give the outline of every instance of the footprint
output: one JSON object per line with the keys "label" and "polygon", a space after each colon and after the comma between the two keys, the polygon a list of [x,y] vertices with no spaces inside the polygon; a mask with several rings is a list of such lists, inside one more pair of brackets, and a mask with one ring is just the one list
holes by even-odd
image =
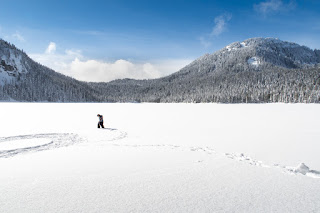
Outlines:
{"label": "footprint", "polygon": [[310,168],[303,163],[301,163],[296,167],[283,167],[285,170],[291,173],[295,174],[299,174],[315,178],[320,178],[320,172],[315,170],[310,170]]}
{"label": "footprint", "polygon": [[208,154],[213,154],[214,152],[214,150],[212,148],[206,147],[205,148],[201,147],[190,147],[190,151],[200,151],[204,152]]}
{"label": "footprint", "polygon": [[224,153],[224,155],[231,159],[237,160],[238,161],[247,163],[251,165],[263,167],[269,168],[271,166],[269,166],[265,164],[264,165],[262,161],[260,161],[256,160],[251,158],[252,157],[246,156],[246,155],[242,153],[238,154],[230,153]]}

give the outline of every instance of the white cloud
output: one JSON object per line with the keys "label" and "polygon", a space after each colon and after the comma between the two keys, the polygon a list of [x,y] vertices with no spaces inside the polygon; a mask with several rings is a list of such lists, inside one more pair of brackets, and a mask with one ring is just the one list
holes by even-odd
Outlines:
{"label": "white cloud", "polygon": [[215,18],[214,23],[215,21],[215,25],[211,33],[211,35],[216,36],[220,35],[220,34],[226,30],[226,26],[227,22],[231,20],[232,16],[231,14],[227,13],[222,15],[221,15]]}
{"label": "white cloud", "polygon": [[53,54],[56,50],[56,44],[54,42],[50,42],[45,52],[48,54]]}
{"label": "white cloud", "polygon": [[112,80],[125,78],[140,79],[144,79],[157,78],[161,76],[159,72],[153,65],[149,63],[139,64],[135,64],[129,61],[120,59],[110,63],[101,61],[93,60],[82,61],[76,58],[72,62],[70,66],[70,70],[74,78],[84,81],[99,82],[107,82]]}
{"label": "white cloud", "polygon": [[79,51],[70,50],[66,50],[64,54],[55,54],[57,53],[48,54],[46,49],[45,53],[35,54],[30,54],[30,57],[36,61],[56,71],[63,73],[63,74],[71,76],[70,69],[70,65],[72,61],[76,58],[81,58],[81,52]]}
{"label": "white cloud", "polygon": [[179,70],[191,62],[191,60],[187,60],[179,59],[163,60],[155,62],[135,63],[131,62],[127,60],[120,59],[113,62],[106,62],[94,60],[81,60],[77,58],[73,60],[70,66],[70,70],[72,74],[72,76],[79,80],[97,82],[108,82],[113,80],[126,78],[137,79],[152,79],[162,77],[170,74]]}
{"label": "white cloud", "polygon": [[13,34],[9,33],[9,34],[4,32],[3,28],[0,25],[0,37],[4,38],[3,39],[8,41],[12,43],[16,43],[17,41],[21,42],[25,42],[26,41],[24,37],[17,31],[14,33]]}
{"label": "white cloud", "polygon": [[21,42],[25,42],[25,41],[24,37],[19,33],[17,32],[13,34],[12,33],[12,37],[17,40]]}
{"label": "white cloud", "polygon": [[157,78],[168,75],[179,70],[191,62],[192,61],[187,59],[167,60],[162,60],[150,62],[133,62],[121,59],[110,62],[102,61],[91,59],[89,60],[85,58],[79,50],[67,50],[62,54],[55,53],[55,45],[49,45],[46,51],[41,54],[32,54],[29,56],[38,62],[51,68],[54,70],[66,75],[73,77],[78,80],[96,82],[108,82],[113,80],[126,78],[139,79],[150,79]]}
{"label": "white cloud", "polygon": [[268,0],[254,5],[254,9],[259,13],[265,16],[271,13],[282,11],[286,11],[291,10],[295,8],[295,2],[293,1],[288,2],[290,3],[285,3],[281,0]]}
{"label": "white cloud", "polygon": [[209,35],[199,37],[200,44],[206,48],[210,47],[212,44],[211,40],[215,37],[219,36],[221,34],[226,31],[228,22],[231,20],[233,14],[227,13],[222,14],[222,15],[215,17],[214,22],[215,24],[210,34],[207,34]]}

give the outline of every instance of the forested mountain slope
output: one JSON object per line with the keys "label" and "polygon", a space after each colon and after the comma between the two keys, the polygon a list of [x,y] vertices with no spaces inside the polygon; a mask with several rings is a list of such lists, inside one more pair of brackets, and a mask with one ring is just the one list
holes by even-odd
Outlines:
{"label": "forested mountain slope", "polygon": [[320,102],[320,51],[293,43],[271,38],[254,38],[239,42],[235,42],[212,54],[206,54],[175,73],[166,77],[150,80],[136,80],[128,79],[118,80],[107,83],[91,83],[81,82],[58,73],[33,61],[23,52],[4,41],[0,39],[0,100],[33,101],[66,102],[211,102],[234,103],[300,102],[315,103]]}
{"label": "forested mountain slope", "polygon": [[0,41],[0,100],[11,101],[49,102],[88,102],[101,101],[97,97],[99,93],[85,82],[81,82],[56,72],[30,59],[23,51],[19,50],[14,46],[5,41],[1,40]]}
{"label": "forested mountain slope", "polygon": [[209,102],[242,103],[252,102],[256,103],[265,102],[320,102],[320,71],[319,67],[320,59],[320,51],[311,49],[300,45],[271,38],[254,38],[241,42],[236,42],[212,54],[207,54],[199,58],[179,71],[169,76],[160,79],[140,81],[130,80],[119,80],[108,83],[102,83],[93,85],[104,92],[108,98],[117,101],[168,102]]}

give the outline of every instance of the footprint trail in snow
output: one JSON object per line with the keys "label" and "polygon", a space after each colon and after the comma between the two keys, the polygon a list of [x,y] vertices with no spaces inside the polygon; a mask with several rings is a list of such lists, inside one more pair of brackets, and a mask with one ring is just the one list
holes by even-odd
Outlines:
{"label": "footprint trail in snow", "polygon": [[[84,137],[81,137],[77,134],[69,133],[34,134],[13,136],[9,137],[0,137],[0,158],[6,158],[16,156],[16,155],[53,149],[72,145],[86,141],[90,142],[88,145],[95,141],[101,145],[120,146],[138,148],[156,148],[173,150],[174,149],[178,149],[182,151],[193,152],[200,152],[208,155],[217,154],[214,149],[209,147],[181,146],[173,144],[146,144],[142,145],[136,144],[128,144],[114,143],[127,137],[127,133],[116,129],[107,128],[95,132],[95,134],[89,133],[84,133],[80,135]],[[284,166],[279,164],[269,165],[263,163],[262,161],[256,160],[242,153],[238,154],[232,153],[225,153],[222,155],[230,159],[256,166],[268,168],[276,168],[281,169],[284,173],[305,175],[306,176],[314,178],[320,178],[320,171],[312,170],[303,163],[302,163],[296,167]],[[203,160],[199,160],[198,162],[203,162]]]}
{"label": "footprint trail in snow", "polygon": [[270,165],[265,164],[261,161],[259,161],[247,156],[242,153],[238,154],[230,153],[225,153],[225,157],[226,156],[231,159],[250,164],[250,165],[263,167],[267,168],[271,168],[273,167],[281,169],[284,173],[297,174],[303,175],[314,178],[320,178],[320,172],[315,170],[310,170],[308,166],[307,166],[303,163],[300,164],[296,167],[282,166],[278,164]]}
{"label": "footprint trail in snow", "polygon": [[69,146],[83,141],[83,139],[76,134],[66,133],[53,133],[49,134],[38,134],[24,135],[5,137],[0,137],[0,158],[5,158],[12,157],[17,155],[31,152],[35,152],[53,149],[63,147]]}
{"label": "footprint trail in snow", "polygon": [[[253,166],[257,166],[267,168],[281,168],[284,173],[297,174],[303,175],[314,178],[320,178],[320,172],[315,170],[310,170],[305,164],[301,163],[298,167],[280,166],[277,164],[272,165],[268,165],[262,162],[263,161],[256,160],[242,153],[238,154],[232,153],[224,153],[223,156],[225,156],[230,159],[249,164]],[[214,150],[213,148],[207,147],[187,147],[171,144],[147,144],[143,145],[135,144],[123,144],[113,143],[108,145],[119,146],[121,146],[137,148],[143,148],[148,147],[152,148],[173,149],[179,149],[184,151],[197,152],[201,152],[209,155],[216,154],[217,154]],[[198,160],[199,163],[203,162],[203,160]]]}

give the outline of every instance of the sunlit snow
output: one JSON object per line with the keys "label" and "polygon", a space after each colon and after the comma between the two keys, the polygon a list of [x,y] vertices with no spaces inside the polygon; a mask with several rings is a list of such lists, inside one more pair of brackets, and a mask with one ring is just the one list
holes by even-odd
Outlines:
{"label": "sunlit snow", "polygon": [[261,63],[259,58],[257,57],[252,57],[248,59],[248,64],[252,65],[253,66],[258,67],[260,64]]}
{"label": "sunlit snow", "polygon": [[[315,104],[252,104],[248,105],[206,104],[91,104],[1,103],[0,121],[0,212],[185,212],[316,212],[320,207],[320,161],[319,152],[320,124],[320,106]],[[105,129],[97,129],[98,113],[104,115]]]}

